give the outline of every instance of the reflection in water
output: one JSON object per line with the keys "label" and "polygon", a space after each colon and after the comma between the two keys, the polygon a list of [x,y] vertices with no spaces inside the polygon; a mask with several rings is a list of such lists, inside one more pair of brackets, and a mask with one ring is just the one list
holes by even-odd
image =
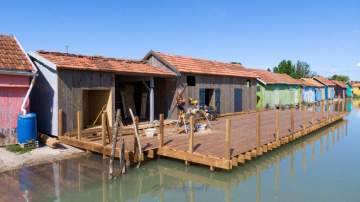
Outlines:
{"label": "reflection in water", "polygon": [[[151,162],[139,169],[132,169],[125,175],[113,181],[107,181],[107,170],[108,162],[95,155],[84,158],[68,160],[40,166],[24,168],[14,171],[7,172],[0,175],[1,201],[132,201],[167,201],[171,199],[179,201],[197,201],[206,197],[211,201],[238,201],[241,195],[236,194],[240,186],[255,178],[255,186],[247,189],[255,189],[254,198],[257,202],[265,200],[262,193],[263,184],[269,181],[263,179],[265,173],[269,174],[269,170],[273,170],[271,179],[275,198],[277,198],[283,188],[280,181],[289,177],[294,178],[302,171],[305,175],[309,166],[307,151],[310,151],[311,162],[315,162],[337,145],[347,136],[347,120],[337,123],[314,134],[296,141],[245,164],[229,172],[209,172],[206,168],[198,167],[187,167],[178,161],[160,159],[156,162]],[[301,156],[300,161],[295,160],[297,156]],[[289,176],[285,174],[287,169],[289,172]],[[332,140],[330,145],[329,136]],[[289,162],[285,166],[284,162]]]}

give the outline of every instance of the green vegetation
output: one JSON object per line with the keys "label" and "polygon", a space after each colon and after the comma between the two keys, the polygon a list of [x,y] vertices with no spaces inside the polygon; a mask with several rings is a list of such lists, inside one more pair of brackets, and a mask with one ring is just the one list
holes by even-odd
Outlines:
{"label": "green vegetation", "polygon": [[311,71],[310,66],[309,64],[305,62],[299,61],[295,64],[290,60],[282,60],[279,64],[279,65],[273,68],[273,72],[278,73],[283,73],[287,74],[296,79],[305,78],[309,78],[317,75],[316,74],[316,73]]}
{"label": "green vegetation", "polygon": [[23,154],[29,152],[34,149],[35,149],[35,146],[24,147],[24,148],[17,144],[12,144],[14,145],[10,145],[6,146],[6,150],[11,152],[16,153]]}
{"label": "green vegetation", "polygon": [[330,79],[335,80],[346,82],[348,82],[350,80],[348,76],[344,75],[338,75],[336,74],[331,77],[330,78]]}

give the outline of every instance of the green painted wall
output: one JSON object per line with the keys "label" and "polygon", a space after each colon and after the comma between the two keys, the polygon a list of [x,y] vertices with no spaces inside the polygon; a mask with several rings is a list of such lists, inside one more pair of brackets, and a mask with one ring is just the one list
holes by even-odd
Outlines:
{"label": "green painted wall", "polygon": [[257,83],[257,109],[261,109],[269,107],[272,108],[276,106],[296,105],[297,104],[301,101],[301,87],[297,85],[274,84],[268,85],[264,85],[261,83]]}

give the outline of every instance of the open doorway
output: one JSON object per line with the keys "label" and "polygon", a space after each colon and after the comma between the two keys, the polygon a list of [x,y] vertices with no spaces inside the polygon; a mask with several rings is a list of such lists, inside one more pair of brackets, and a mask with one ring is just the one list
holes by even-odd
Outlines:
{"label": "open doorway", "polygon": [[149,92],[148,90],[149,82],[144,80],[140,80],[138,77],[134,77],[133,82],[130,77],[125,78],[121,76],[116,76],[115,89],[115,109],[121,109],[121,115],[123,122],[123,124],[127,125],[132,123],[132,121],[129,108],[131,109],[135,116],[139,117],[140,121],[145,121],[149,120],[149,115],[150,111],[149,106]]}
{"label": "open doorway", "polygon": [[104,111],[108,112],[107,113],[108,118],[110,125],[112,122],[111,118],[112,116],[112,106],[111,91],[109,90],[83,90],[83,126],[86,128],[101,125],[101,113]]}
{"label": "open doorway", "polygon": [[205,89],[205,105],[213,107],[215,107],[214,91],[214,89]]}

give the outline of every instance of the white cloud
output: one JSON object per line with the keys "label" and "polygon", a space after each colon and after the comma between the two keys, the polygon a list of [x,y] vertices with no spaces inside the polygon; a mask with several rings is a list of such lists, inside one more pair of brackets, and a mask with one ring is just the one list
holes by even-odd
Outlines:
{"label": "white cloud", "polygon": [[358,67],[360,67],[360,62],[355,65]]}

